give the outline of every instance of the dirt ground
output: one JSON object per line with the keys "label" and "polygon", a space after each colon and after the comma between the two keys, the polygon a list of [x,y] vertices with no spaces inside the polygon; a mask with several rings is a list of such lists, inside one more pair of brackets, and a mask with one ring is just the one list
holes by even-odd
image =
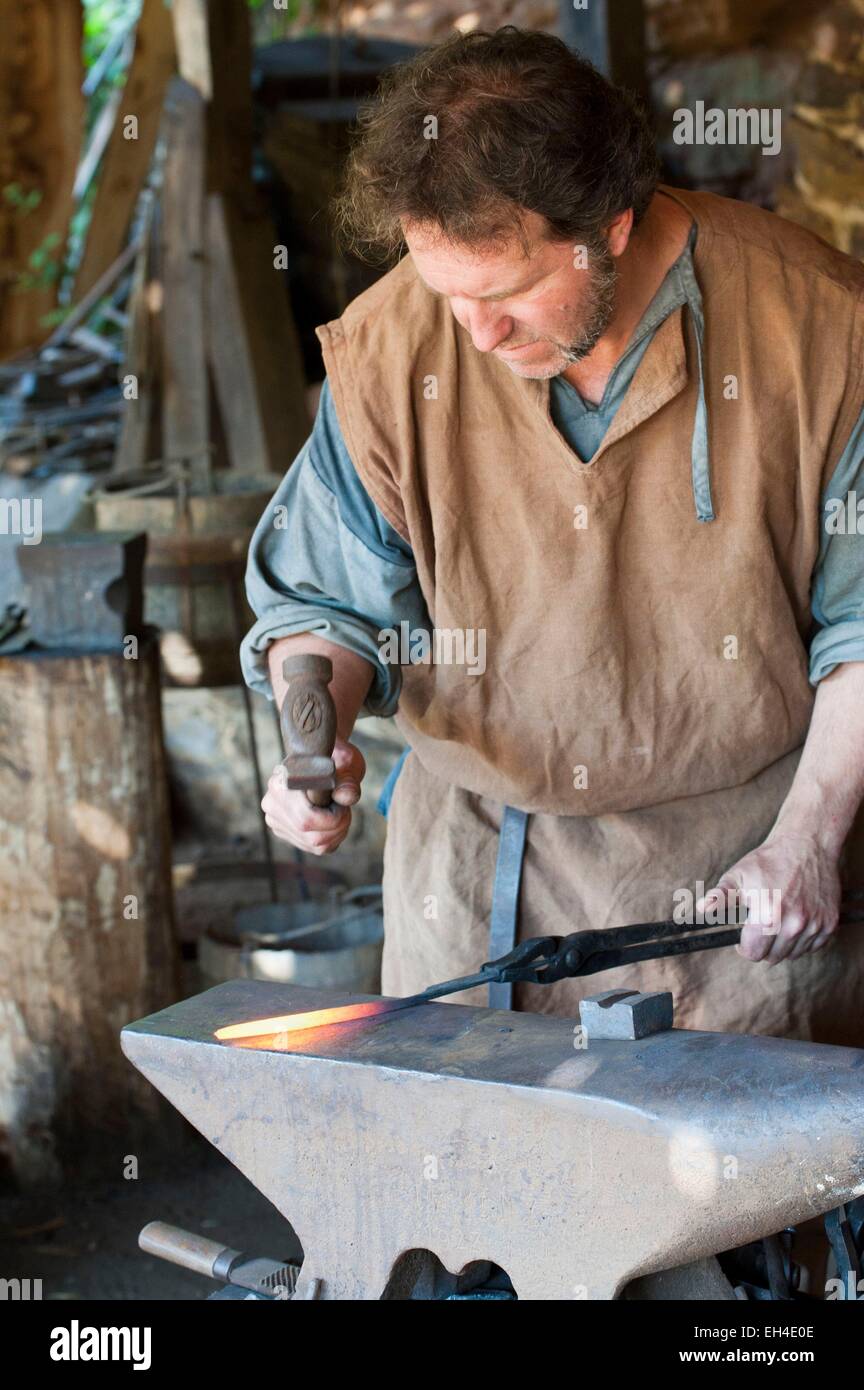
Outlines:
{"label": "dirt ground", "polygon": [[290,1227],[269,1203],[231,1164],[201,1139],[191,1134],[179,1160],[141,1158],[138,1180],[73,1182],[58,1191],[26,1193],[0,1192],[0,1278],[41,1279],[43,1300],[203,1300],[223,1286],[139,1251],[137,1234],[148,1221],[162,1219],[253,1255],[300,1259],[300,1247]]}

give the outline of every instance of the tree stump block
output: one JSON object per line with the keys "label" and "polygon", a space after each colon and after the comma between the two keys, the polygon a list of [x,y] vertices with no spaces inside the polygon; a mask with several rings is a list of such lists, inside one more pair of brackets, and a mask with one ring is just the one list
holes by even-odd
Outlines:
{"label": "tree stump block", "polygon": [[59,1180],[89,1147],[122,1162],[131,1138],[155,1115],[158,1103],[151,1090],[143,1088],[119,1050],[119,1031],[124,1024],[165,1006],[178,997],[178,957],[173,926],[168,795],[162,735],[158,651],[155,639],[142,637],[135,660],[118,653],[29,652],[0,658],[0,937],[0,1151],[21,1183]]}

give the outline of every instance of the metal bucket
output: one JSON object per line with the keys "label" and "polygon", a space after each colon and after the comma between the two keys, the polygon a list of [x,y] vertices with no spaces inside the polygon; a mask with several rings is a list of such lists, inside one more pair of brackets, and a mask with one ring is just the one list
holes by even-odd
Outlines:
{"label": "metal bucket", "polygon": [[380,886],[360,888],[331,897],[329,901],[267,904],[238,911],[231,931],[218,934],[205,932],[199,943],[199,968],[208,985],[236,978],[250,978],[308,986],[328,987],[373,994],[380,992],[381,960],[384,936]]}

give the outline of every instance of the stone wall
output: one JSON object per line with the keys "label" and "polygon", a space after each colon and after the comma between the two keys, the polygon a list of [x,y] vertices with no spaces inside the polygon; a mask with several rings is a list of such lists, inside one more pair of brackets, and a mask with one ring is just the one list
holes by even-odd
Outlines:
{"label": "stone wall", "polygon": [[[864,0],[644,0],[651,101],[657,121],[659,142],[668,181],[751,201],[776,210],[808,227],[851,254],[864,256]],[[494,29],[504,23],[558,31],[558,0],[345,0],[340,13],[342,30],[432,44],[456,30]],[[701,100],[707,107],[779,109],[783,141],[777,154],[764,155],[759,146],[730,144],[681,146],[672,141],[675,110],[694,107]],[[305,8],[296,27],[311,21],[313,6]],[[316,22],[327,27],[318,5]]]}
{"label": "stone wall", "polygon": [[778,198],[777,210],[812,229],[848,253],[864,259],[864,0],[842,0],[823,7],[809,31],[806,57],[794,92],[790,125],[798,156],[793,176]]}
{"label": "stone wall", "polygon": [[[864,0],[665,0],[646,0],[647,34],[652,92],[664,161],[671,181],[757,202],[802,223],[852,255],[864,256]],[[672,139],[675,110],[702,100],[709,106],[777,108],[781,111],[782,147],[778,155],[764,155],[758,146],[676,146]]]}

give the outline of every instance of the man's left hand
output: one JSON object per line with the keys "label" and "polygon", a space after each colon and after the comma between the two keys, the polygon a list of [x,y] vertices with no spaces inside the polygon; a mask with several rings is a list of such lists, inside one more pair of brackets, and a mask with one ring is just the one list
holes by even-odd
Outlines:
{"label": "man's left hand", "polygon": [[813,837],[794,834],[775,834],[732,866],[697,906],[706,911],[724,905],[726,915],[718,920],[735,921],[736,908],[747,907],[747,925],[743,928],[738,953],[747,959],[775,964],[783,959],[794,959],[822,948],[837,930],[841,893],[837,858]]}

